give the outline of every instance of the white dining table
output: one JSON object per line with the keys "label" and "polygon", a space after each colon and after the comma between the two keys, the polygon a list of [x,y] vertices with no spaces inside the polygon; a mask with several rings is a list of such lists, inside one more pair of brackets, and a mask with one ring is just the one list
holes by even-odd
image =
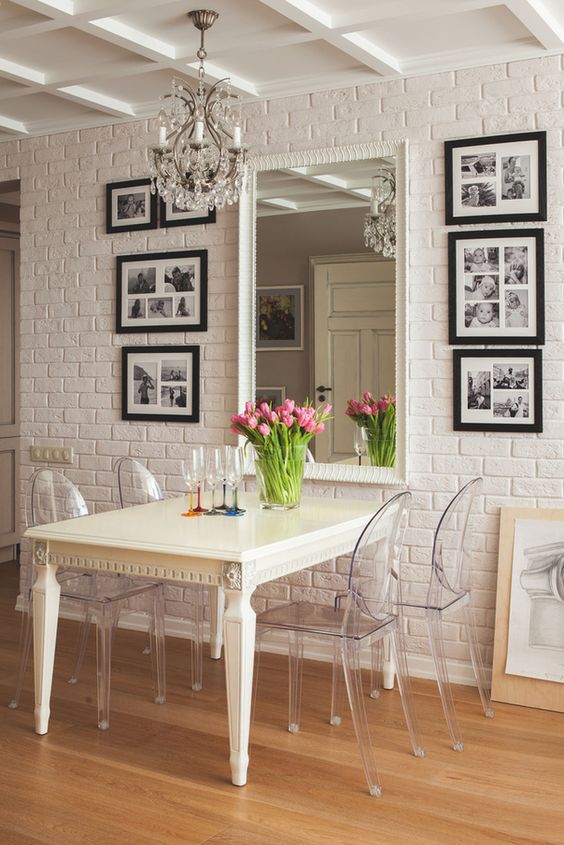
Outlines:
{"label": "white dining table", "polygon": [[[218,657],[222,645],[217,632],[223,617],[223,628],[232,784],[245,785],[249,760],[249,740],[256,619],[251,604],[251,595],[258,585],[352,551],[361,531],[377,508],[373,502],[341,499],[303,498],[300,508],[289,511],[261,510],[256,495],[242,494],[239,503],[247,512],[241,517],[183,518],[185,499],[176,498],[30,528],[25,535],[33,540],[33,563],[36,577],[33,588],[33,622],[35,689],[35,729],[38,734],[47,734],[50,714],[50,700],[59,607],[60,587],[56,577],[58,567],[77,567],[85,570],[125,574],[140,578],[160,579],[184,585],[194,583],[208,585],[212,599],[212,656]],[[223,592],[227,600],[224,614]]]}

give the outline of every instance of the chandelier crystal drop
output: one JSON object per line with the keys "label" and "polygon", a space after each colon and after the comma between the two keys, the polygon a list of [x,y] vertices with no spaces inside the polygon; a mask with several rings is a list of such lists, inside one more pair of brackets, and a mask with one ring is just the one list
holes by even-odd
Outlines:
{"label": "chandelier crystal drop", "polygon": [[378,169],[372,179],[370,212],[365,215],[364,232],[365,246],[372,249],[387,258],[393,258],[396,254],[396,208],[395,203],[396,189],[395,172],[384,167]]}
{"label": "chandelier crystal drop", "polygon": [[206,51],[204,47],[204,34],[217,19],[219,13],[209,10],[198,10],[187,13],[201,34],[200,47],[197,52],[199,62],[197,90],[193,92],[186,80],[173,77],[171,93],[160,97],[168,101],[158,114],[159,143],[147,149],[152,194],[158,192],[162,199],[180,209],[193,210],[219,209],[237,202],[245,183],[247,149],[242,143],[242,129],[241,112],[237,96],[232,93],[229,79],[220,80],[207,91],[204,84]]}

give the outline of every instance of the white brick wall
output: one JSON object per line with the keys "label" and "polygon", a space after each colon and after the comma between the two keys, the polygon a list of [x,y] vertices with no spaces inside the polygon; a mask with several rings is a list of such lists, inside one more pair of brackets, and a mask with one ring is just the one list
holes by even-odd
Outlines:
{"label": "white brick wall", "polygon": [[[453,493],[469,478],[480,473],[485,479],[476,551],[476,583],[482,639],[491,641],[494,618],[498,515],[500,505],[563,506],[563,361],[564,270],[562,107],[563,56],[550,57],[385,82],[249,104],[247,108],[247,139],[258,153],[408,137],[410,144],[410,223],[411,227],[409,360],[418,362],[410,371],[410,482],[416,498],[409,533],[406,571],[419,582],[426,578],[433,526]],[[22,481],[30,475],[29,447],[32,441],[75,448],[75,464],[68,473],[82,488],[93,510],[112,508],[110,484],[111,458],[124,453],[145,459],[169,492],[182,490],[177,467],[185,442],[219,443],[228,438],[228,420],[236,402],[237,282],[237,211],[219,212],[216,225],[133,234],[105,235],[105,182],[145,176],[144,152],[150,128],[145,121],[0,143],[0,180],[22,179],[21,297],[22,333]],[[460,434],[452,432],[451,354],[447,334],[447,261],[443,182],[443,139],[526,129],[548,130],[549,219],[545,225],[547,342],[544,354],[545,430],[542,435]],[[113,333],[115,301],[114,267],[116,254],[206,246],[209,250],[210,329],[206,334],[118,335]],[[202,344],[202,426],[121,422],[120,416],[120,346],[182,342]],[[257,597],[257,608],[271,601],[307,597],[325,604],[342,585],[346,563],[341,560],[263,587]],[[370,488],[308,484],[317,495],[382,499],[382,492]],[[420,623],[410,621],[411,649],[419,654],[428,651]],[[451,658],[466,659],[458,625],[449,627]],[[168,591],[168,612],[181,616],[187,596],[176,589]]]}

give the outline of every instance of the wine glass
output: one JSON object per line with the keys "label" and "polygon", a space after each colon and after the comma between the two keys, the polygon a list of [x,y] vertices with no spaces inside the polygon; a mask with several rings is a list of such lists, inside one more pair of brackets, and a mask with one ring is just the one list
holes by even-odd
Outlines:
{"label": "wine glass", "polygon": [[355,425],[354,432],[354,450],[358,458],[358,463],[360,467],[362,464],[362,456],[367,455],[367,449],[365,428],[360,426]]}
{"label": "wine glass", "polygon": [[212,508],[206,512],[206,515],[221,515],[221,511],[215,507],[215,492],[219,484],[223,481],[224,475],[224,466],[222,448],[217,446],[208,448],[206,456],[206,468],[205,479],[212,491]]}
{"label": "wine glass", "polygon": [[202,446],[197,446],[193,445],[187,447],[187,453],[186,457],[182,462],[182,472],[184,480],[189,490],[189,510],[181,515],[191,517],[201,515],[202,511],[193,508],[193,496],[195,487],[200,485],[203,478],[205,470],[204,459],[204,451]]}
{"label": "wine glass", "polygon": [[237,496],[238,492],[238,486],[243,477],[244,471],[244,463],[242,447],[227,447],[225,467],[225,479],[226,483],[233,491],[232,507],[225,512],[225,516],[241,516],[245,511],[238,508]]}

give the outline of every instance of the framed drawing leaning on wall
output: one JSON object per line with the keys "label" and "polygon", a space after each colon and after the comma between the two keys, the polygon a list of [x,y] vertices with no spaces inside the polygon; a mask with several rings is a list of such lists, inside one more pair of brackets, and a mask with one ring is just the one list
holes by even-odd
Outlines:
{"label": "framed drawing leaning on wall", "polygon": [[545,339],[544,310],[544,231],[540,229],[507,229],[495,231],[450,232],[448,238],[449,294],[449,344],[543,344]]}
{"label": "framed drawing leaning on wall", "polygon": [[546,132],[542,131],[445,141],[445,166],[446,224],[485,223],[546,220],[547,206],[546,165]]}
{"label": "framed drawing leaning on wall", "polygon": [[542,432],[542,350],[507,350],[453,350],[454,405],[453,412],[453,428],[457,431],[485,431]]}
{"label": "framed drawing leaning on wall", "polygon": [[514,704],[564,712],[564,509],[502,508],[501,513],[492,688],[492,699]]}

